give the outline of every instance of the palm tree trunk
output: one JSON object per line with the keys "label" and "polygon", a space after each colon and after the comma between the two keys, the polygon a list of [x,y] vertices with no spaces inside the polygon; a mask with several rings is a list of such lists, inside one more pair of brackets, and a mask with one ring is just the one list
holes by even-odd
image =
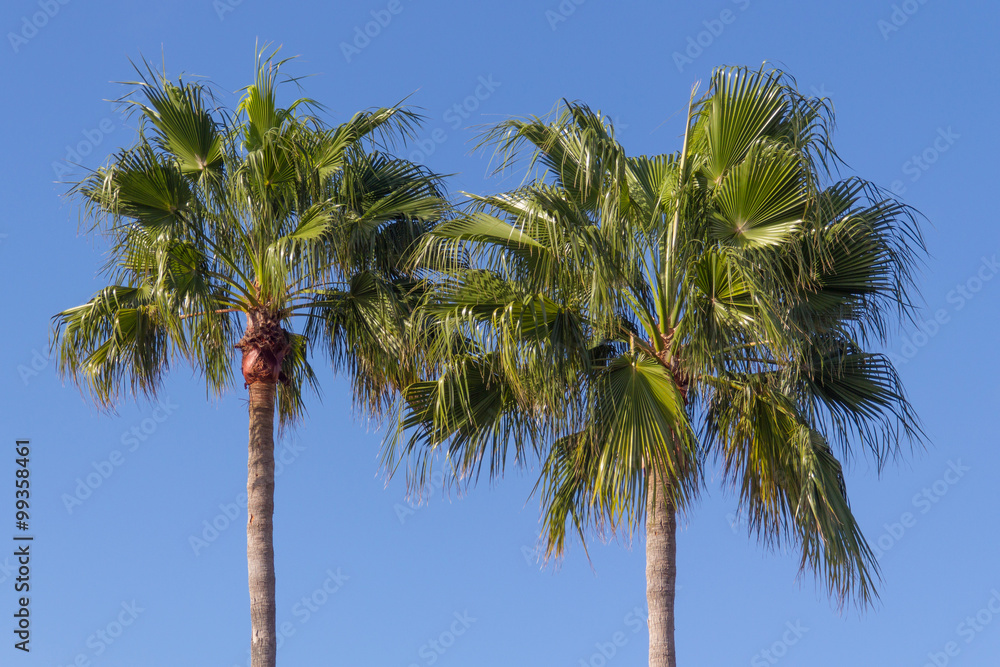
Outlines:
{"label": "palm tree trunk", "polygon": [[274,452],[273,427],[275,400],[275,384],[268,382],[255,382],[249,386],[250,414],[247,494],[248,498],[247,550],[252,632],[251,643],[251,667],[275,667],[277,643],[275,604],[275,578],[273,540],[274,478]]}
{"label": "palm tree trunk", "polygon": [[649,640],[649,667],[676,667],[674,610],[676,575],[676,515],[673,503],[667,496],[659,475],[651,470],[649,477],[646,522],[646,568]]}

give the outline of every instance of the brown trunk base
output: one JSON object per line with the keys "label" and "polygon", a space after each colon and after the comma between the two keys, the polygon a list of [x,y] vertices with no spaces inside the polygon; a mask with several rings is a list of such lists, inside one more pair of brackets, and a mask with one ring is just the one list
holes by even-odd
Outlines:
{"label": "brown trunk base", "polygon": [[273,424],[275,397],[275,384],[266,382],[255,382],[249,388],[250,403],[249,407],[250,421],[247,494],[248,498],[247,551],[252,633],[251,638],[251,667],[275,667],[277,649],[274,553],[273,546],[274,472]]}
{"label": "brown trunk base", "polygon": [[649,667],[676,667],[674,610],[676,579],[676,512],[674,506],[657,474],[652,472],[649,479],[646,521],[646,567],[649,639]]}

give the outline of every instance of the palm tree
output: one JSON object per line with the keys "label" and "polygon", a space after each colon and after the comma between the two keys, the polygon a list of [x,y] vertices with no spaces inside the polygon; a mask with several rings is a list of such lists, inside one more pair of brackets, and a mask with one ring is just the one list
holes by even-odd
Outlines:
{"label": "palm tree", "polygon": [[424,317],[444,333],[436,349],[437,376],[406,388],[397,434],[385,452],[390,463],[409,459],[413,475],[425,475],[440,445],[459,480],[474,479],[487,458],[491,475],[501,475],[512,444],[516,462],[538,454],[543,462],[540,483],[546,556],[562,554],[569,525],[631,535],[645,526],[650,640],[649,665],[674,667],[675,520],[702,490],[704,466],[718,462],[755,534],[766,546],[792,544],[801,549],[801,569],[817,572],[837,601],[867,605],[876,596],[877,564],[849,507],[838,452],[848,455],[858,443],[881,464],[923,436],[894,368],[879,350],[894,319],[910,310],[911,270],[923,244],[912,211],[861,178],[840,179],[830,134],[834,116],[826,101],[800,95],[792,79],[775,70],[717,69],[705,94],[692,93],[681,151],[667,155],[628,157],[606,119],[580,103],[565,103],[553,120],[514,118],[486,133],[506,169],[530,149],[530,162],[542,175],[510,193],[473,198],[467,214],[438,226],[423,244],[422,257],[439,267],[442,277]]}
{"label": "palm tree", "polygon": [[234,348],[241,351],[240,370],[249,395],[248,514],[247,547],[252,629],[251,654],[254,667],[276,665],[275,584],[272,523],[274,480],[273,434],[276,407],[279,426],[292,425],[303,416],[304,391],[318,388],[309,358],[317,344],[337,369],[351,376],[359,404],[375,413],[387,405],[393,391],[415,373],[403,322],[416,282],[407,268],[410,246],[444,210],[438,178],[425,169],[379,150],[380,141],[409,136],[418,117],[400,106],[363,112],[332,128],[304,112],[312,102],[302,98],[281,109],[275,95],[282,61],[258,52],[255,82],[246,88],[234,114],[216,106],[206,85],[180,80],[176,84],[147,67],[124,100],[139,119],[138,140],[74,186],[71,193],[83,200],[85,217],[109,239],[108,285],[86,303],[55,315],[53,342],[61,372],[87,391],[101,408],[111,408],[121,396],[151,397],[158,393],[173,362],[186,362],[203,375],[210,393],[220,395],[234,383]]}

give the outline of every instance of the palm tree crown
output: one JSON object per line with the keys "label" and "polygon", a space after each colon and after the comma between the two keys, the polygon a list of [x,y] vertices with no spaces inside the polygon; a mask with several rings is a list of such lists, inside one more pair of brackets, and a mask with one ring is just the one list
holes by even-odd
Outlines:
{"label": "palm tree crown", "polygon": [[392,462],[412,453],[414,470],[425,473],[439,444],[460,478],[471,478],[488,458],[491,473],[500,474],[511,442],[520,461],[534,448],[544,462],[540,484],[548,554],[562,552],[568,524],[630,530],[640,527],[657,495],[669,514],[685,508],[702,488],[704,465],[718,460],[726,482],[736,490],[752,531],[767,545],[790,543],[800,546],[802,568],[818,572],[836,599],[871,602],[878,568],[848,504],[838,451],[846,455],[857,442],[881,464],[922,434],[890,360],[879,352],[895,319],[909,311],[912,268],[923,246],[913,211],[861,178],[838,178],[839,159],[829,140],[834,117],[827,101],[801,95],[787,75],[765,69],[725,68],[716,71],[704,96],[693,92],[681,150],[673,154],[628,157],[605,118],[579,103],[565,103],[554,117],[506,120],[484,135],[506,168],[528,151],[542,175],[510,193],[474,197],[467,213],[434,229],[421,256],[440,267],[443,278],[425,312],[442,331],[437,377],[408,387],[397,436],[386,451]]}
{"label": "palm tree crown", "polygon": [[[60,369],[91,392],[99,405],[109,408],[122,393],[154,394],[173,360],[183,358],[203,374],[212,394],[222,393],[233,381],[233,347],[242,348],[244,381],[267,378],[279,381],[279,416],[283,423],[302,416],[302,388],[316,385],[306,346],[319,344],[339,368],[349,371],[364,402],[374,408],[384,403],[409,357],[399,348],[400,301],[415,286],[413,272],[406,269],[408,248],[444,209],[439,179],[424,168],[373,148],[372,140],[406,137],[419,117],[399,106],[364,112],[333,128],[302,112],[312,101],[301,98],[285,108],[277,107],[276,86],[281,64],[272,57],[259,56],[255,83],[246,88],[234,116],[213,107],[210,91],[202,84],[183,80],[175,84],[152,72],[133,85],[143,99],[125,99],[140,119],[137,144],[115,154],[107,167],[98,169],[72,189],[84,201],[86,217],[111,240],[106,272],[112,283],[88,302],[55,317]],[[300,316],[305,322],[298,332],[289,323]]]}

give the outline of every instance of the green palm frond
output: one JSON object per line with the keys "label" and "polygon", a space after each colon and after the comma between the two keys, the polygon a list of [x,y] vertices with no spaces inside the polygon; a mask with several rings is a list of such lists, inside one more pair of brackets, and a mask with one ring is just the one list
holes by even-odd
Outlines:
{"label": "green palm frond", "polygon": [[877,594],[874,587],[879,567],[849,507],[841,467],[823,436],[808,425],[792,399],[773,389],[760,376],[728,377],[726,385],[717,391],[708,410],[705,426],[705,437],[710,448],[717,449],[723,461],[725,478],[739,491],[741,513],[748,517],[749,530],[767,545],[799,544],[801,551],[801,569],[817,571],[839,603],[846,603],[853,597],[862,605],[869,605]]}
{"label": "green palm frond", "polygon": [[87,390],[101,408],[112,408],[117,395],[125,390],[138,395],[153,396],[169,366],[170,343],[161,313],[157,309],[152,288],[145,286],[136,287],[113,285],[102,290],[85,304],[63,311],[54,318],[55,336],[60,340],[57,350],[59,371]]}
{"label": "green palm frond", "polygon": [[712,217],[712,229],[714,237],[724,242],[747,246],[781,245],[791,238],[803,221],[808,194],[804,184],[799,163],[796,157],[781,149],[771,148],[762,150],[753,150],[738,164],[729,169],[713,192],[718,211]]}
{"label": "green palm frond", "polygon": [[174,156],[178,169],[184,174],[199,178],[203,175],[218,175],[223,166],[224,160],[223,138],[216,120],[210,110],[206,108],[204,87],[195,83],[175,85],[160,78],[144,78],[141,87],[146,99],[146,103],[133,100],[128,103],[139,110],[155,129],[154,142],[162,152]]}
{"label": "green palm frond", "polygon": [[[534,440],[535,422],[530,417],[538,407],[518,400],[519,393],[492,358],[467,357],[450,365],[450,369],[436,380],[411,384],[404,392],[400,428],[383,454],[383,465],[392,470],[409,457],[408,478],[411,488],[420,488],[431,478],[436,450],[441,443],[447,443],[444,457],[454,472],[456,480],[468,482],[478,477],[484,460],[489,459],[489,473],[491,477],[499,475],[507,463],[509,445],[514,447],[515,461],[523,461],[526,447]],[[415,436],[405,441],[399,435],[405,430],[412,430]]]}

